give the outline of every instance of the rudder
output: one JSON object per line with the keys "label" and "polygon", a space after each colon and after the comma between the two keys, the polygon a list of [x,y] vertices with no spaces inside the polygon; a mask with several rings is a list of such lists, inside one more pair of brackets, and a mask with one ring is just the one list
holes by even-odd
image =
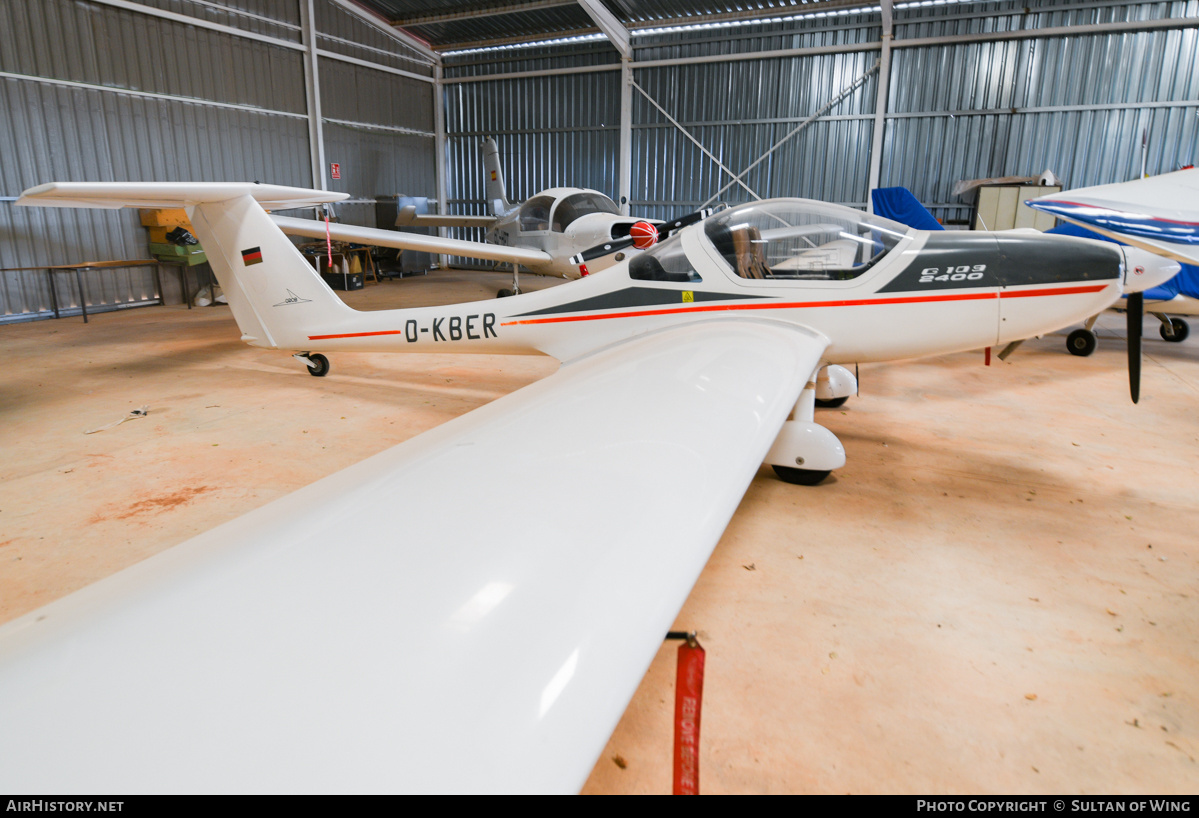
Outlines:
{"label": "rudder", "polygon": [[197,236],[227,297],[245,342],[253,346],[301,350],[309,345],[307,330],[339,320],[352,312],[321,279],[317,272],[250,195],[227,201],[197,204],[192,211],[191,220]]}
{"label": "rudder", "polygon": [[485,190],[489,208],[493,216],[501,216],[508,212],[512,207],[506,196],[506,186],[498,146],[493,138],[487,137],[482,144],[482,151],[485,174]]}

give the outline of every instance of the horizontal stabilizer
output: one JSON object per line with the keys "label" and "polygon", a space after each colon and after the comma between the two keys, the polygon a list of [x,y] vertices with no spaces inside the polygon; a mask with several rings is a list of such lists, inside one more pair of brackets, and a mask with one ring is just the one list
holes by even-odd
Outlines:
{"label": "horizontal stabilizer", "polygon": [[52,207],[74,207],[114,209],[125,207],[152,208],[176,208],[199,204],[224,201],[247,195],[251,196],[263,207],[269,209],[284,209],[314,206],[346,199],[350,194],[293,187],[252,183],[202,182],[175,183],[171,182],[54,182],[27,189],[18,200],[17,205]]}

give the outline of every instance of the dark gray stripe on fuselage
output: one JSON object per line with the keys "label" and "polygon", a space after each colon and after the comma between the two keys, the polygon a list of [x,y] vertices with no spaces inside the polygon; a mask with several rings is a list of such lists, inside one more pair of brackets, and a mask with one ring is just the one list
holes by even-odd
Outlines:
{"label": "dark gray stripe on fuselage", "polygon": [[1044,284],[1058,284],[1119,278],[1124,255],[1115,247],[1051,234],[974,233],[962,231],[931,232],[924,246],[904,270],[878,292],[902,292],[970,288],[989,288]]}
{"label": "dark gray stripe on fuselage", "polygon": [[[544,309],[521,314],[513,317],[523,317],[614,309],[621,309],[731,300],[748,300],[768,297],[763,296],[699,291],[633,287]],[[683,296],[684,292],[691,292],[692,301],[684,301]]]}

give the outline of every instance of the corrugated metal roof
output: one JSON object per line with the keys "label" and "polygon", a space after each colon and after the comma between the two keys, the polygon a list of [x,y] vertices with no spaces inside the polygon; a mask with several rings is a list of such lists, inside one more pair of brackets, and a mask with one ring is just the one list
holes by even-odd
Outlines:
{"label": "corrugated metal roof", "polygon": [[[358,0],[387,20],[440,50],[450,50],[502,43],[566,37],[600,30],[587,12],[576,0],[513,0],[481,3],[468,0]],[[825,9],[874,6],[872,0],[703,0],[600,0],[614,17],[630,29],[688,24],[726,19],[765,18]]]}

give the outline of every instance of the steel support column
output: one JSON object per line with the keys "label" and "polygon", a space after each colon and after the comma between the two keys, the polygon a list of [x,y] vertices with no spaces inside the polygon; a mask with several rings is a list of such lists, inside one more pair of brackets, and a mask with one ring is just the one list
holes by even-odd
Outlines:
{"label": "steel support column", "polygon": [[316,31],[315,27],[314,0],[299,0],[301,16],[302,39],[304,46],[304,65],[312,174],[312,188],[327,190],[325,171],[325,157],[321,114]]}
{"label": "steel support column", "polygon": [[[434,80],[433,97],[435,132],[435,172],[438,208],[438,215],[447,215],[446,177],[447,167],[444,98],[444,87],[442,83],[443,66],[439,63],[434,66]],[[444,268],[448,266],[448,256],[438,255],[439,267]],[[438,227],[438,235],[444,238],[447,234],[447,227]]]}
{"label": "steel support column", "polygon": [[870,192],[879,186],[881,171],[881,162],[884,139],[887,105],[889,94],[889,73],[891,58],[891,45],[893,36],[892,13],[892,0],[881,0],[882,26],[882,44],[877,85],[875,114],[867,193],[867,212],[873,213],[873,204]]}
{"label": "steel support column", "polygon": [[632,89],[633,76],[631,59],[622,57],[620,100],[620,142],[618,176],[618,192],[621,212],[625,215],[629,215],[630,209],[632,174]]}

